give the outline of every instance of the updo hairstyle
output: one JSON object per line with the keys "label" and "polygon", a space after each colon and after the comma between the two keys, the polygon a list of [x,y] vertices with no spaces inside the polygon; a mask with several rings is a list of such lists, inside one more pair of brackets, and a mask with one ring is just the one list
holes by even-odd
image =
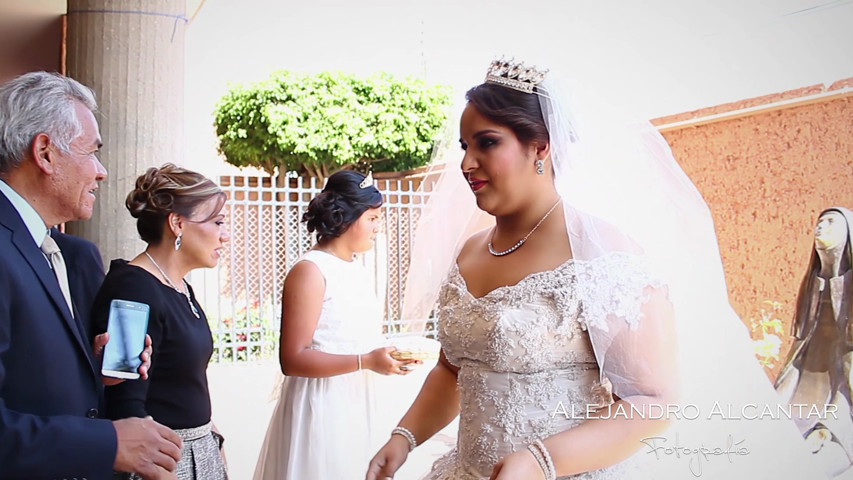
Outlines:
{"label": "updo hairstyle", "polygon": [[[212,181],[199,173],[168,163],[160,167],[151,167],[142,175],[137,178],[135,188],[128,194],[125,204],[131,215],[137,219],[137,230],[142,240],[151,245],[157,245],[162,241],[167,219],[170,213],[176,213],[191,221],[198,223],[205,222],[218,214],[226,199],[225,193]],[[199,220],[189,219],[200,205],[214,197],[219,199],[217,206],[207,218]]]}
{"label": "updo hairstyle", "polygon": [[470,89],[466,94],[466,100],[482,115],[491,121],[511,129],[519,140],[525,144],[546,145],[549,141],[549,136],[539,101],[539,96],[535,93],[526,93],[499,85],[490,83],[484,83]]}
{"label": "updo hairstyle", "polygon": [[328,177],[327,182],[322,192],[311,200],[306,211],[302,217],[302,221],[306,223],[309,232],[316,232],[318,242],[339,237],[368,209],[381,207],[382,203],[382,197],[379,191],[371,184],[363,188],[359,185],[364,181],[366,175],[350,170],[341,170]]}

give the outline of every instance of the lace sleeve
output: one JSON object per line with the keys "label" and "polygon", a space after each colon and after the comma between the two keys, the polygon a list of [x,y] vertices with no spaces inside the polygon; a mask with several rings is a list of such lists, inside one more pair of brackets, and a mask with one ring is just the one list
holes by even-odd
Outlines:
{"label": "lace sleeve", "polygon": [[666,403],[675,400],[678,388],[676,359],[677,355],[677,344],[672,306],[668,297],[668,289],[652,273],[642,256],[621,252],[613,252],[585,263],[584,268],[578,270],[578,284],[583,310],[581,322],[586,326],[601,373],[599,388],[633,404],[648,403]]}
{"label": "lace sleeve", "polygon": [[609,332],[608,318],[616,317],[626,322],[631,329],[636,329],[643,316],[642,305],[649,301],[648,287],[658,288],[662,285],[654,278],[648,266],[640,256],[625,252],[613,252],[590,261],[580,263],[577,271],[579,295],[583,303],[583,314],[579,320],[585,329],[592,327]]}

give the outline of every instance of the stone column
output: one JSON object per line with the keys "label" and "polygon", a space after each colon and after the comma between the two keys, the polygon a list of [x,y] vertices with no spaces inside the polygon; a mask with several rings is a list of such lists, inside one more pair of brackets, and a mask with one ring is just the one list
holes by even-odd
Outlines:
{"label": "stone column", "polygon": [[68,0],[66,74],[95,90],[100,109],[97,115],[104,144],[100,158],[108,172],[108,177],[100,186],[92,220],[68,223],[67,231],[86,238],[98,244],[105,261],[115,258],[132,258],[145,246],[138,238],[134,220],[124,206],[126,196],[133,187],[137,176],[150,166],[157,166],[166,162],[183,163],[184,59],[184,42],[187,19],[185,15],[185,0]]}

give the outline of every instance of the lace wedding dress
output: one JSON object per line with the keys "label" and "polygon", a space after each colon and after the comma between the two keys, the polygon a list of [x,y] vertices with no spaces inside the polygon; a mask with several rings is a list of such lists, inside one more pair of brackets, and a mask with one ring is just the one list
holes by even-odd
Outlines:
{"label": "lace wedding dress", "polygon": [[[588,410],[613,404],[610,381],[602,378],[589,332],[604,327],[608,314],[615,314],[631,328],[648,321],[641,312],[649,287],[660,287],[640,256],[612,252],[592,260],[570,260],[553,270],[530,274],[515,285],[499,287],[479,299],[471,295],[455,263],[440,291],[439,336],[448,361],[459,367],[460,413],[457,447],[436,461],[426,480],[482,480],[489,477],[497,461],[531,443],[574,427],[588,418]],[[754,366],[718,351],[698,352],[727,373],[732,388],[690,393],[690,399],[700,399],[700,403],[680,405],[682,417],[658,436],[642,440],[635,455],[610,467],[565,478],[592,480],[677,479],[811,479],[824,478],[810,459],[793,422],[778,415],[760,415],[762,402],[776,397],[763,372],[746,375]]]}
{"label": "lace wedding dress", "polygon": [[[535,439],[542,439],[573,427],[582,421],[588,405],[608,405],[613,397],[599,383],[599,370],[586,329],[588,320],[576,275],[594,275],[592,263],[570,260],[553,270],[530,274],[515,285],[500,287],[479,298],[472,297],[455,263],[440,293],[439,336],[448,360],[459,368],[458,377],[461,407],[457,446],[434,464],[432,472],[424,478],[432,480],[469,480],[488,478],[496,462],[514,451],[522,449]],[[610,257],[611,266],[598,265],[607,270],[624,272],[620,288],[600,293],[611,296],[608,302],[629,301],[639,306],[644,286],[651,284],[651,279],[638,268],[630,269],[626,256]],[[641,458],[633,458],[609,468],[572,477],[582,479],[644,478]]]}

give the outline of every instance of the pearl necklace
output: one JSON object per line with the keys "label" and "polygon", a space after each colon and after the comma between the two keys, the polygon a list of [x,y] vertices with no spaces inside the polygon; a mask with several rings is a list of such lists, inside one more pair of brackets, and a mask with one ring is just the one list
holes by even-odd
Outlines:
{"label": "pearl necklace", "polygon": [[496,251],[493,247],[492,242],[495,234],[496,228],[493,231],[488,246],[489,253],[495,256],[503,256],[512,253],[525,243],[526,241],[550,215],[560,202],[560,197],[558,200],[529,232],[515,244],[507,250],[501,251]]}
{"label": "pearl necklace", "polygon": [[193,314],[194,314],[196,318],[200,318],[199,312],[193,303],[190,296],[187,282],[182,277],[182,282],[185,289],[184,291],[181,290],[176,286],[165,272],[146,250],[144,253],[161,274],[171,288],[185,296]]}

